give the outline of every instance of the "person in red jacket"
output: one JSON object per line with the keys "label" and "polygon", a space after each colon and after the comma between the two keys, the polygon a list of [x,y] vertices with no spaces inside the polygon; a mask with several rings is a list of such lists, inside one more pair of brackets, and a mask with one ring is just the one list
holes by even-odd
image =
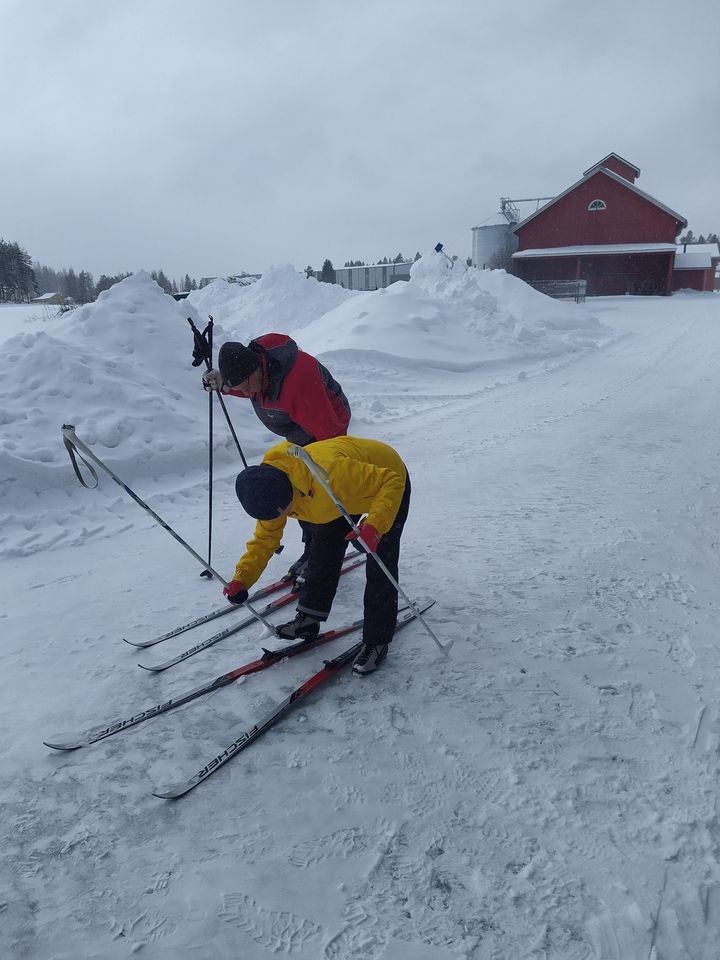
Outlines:
{"label": "person in red jacket", "polygon": [[[203,375],[203,384],[206,390],[219,390],[224,394],[250,399],[257,416],[267,429],[293,443],[302,446],[317,441],[346,435],[351,415],[350,405],[341,387],[324,365],[311,355],[299,349],[296,342],[286,334],[269,333],[252,340],[247,346],[230,340],[221,346],[218,356],[218,369],[207,370]],[[303,523],[304,554],[289,568],[288,577],[297,583],[306,561],[312,525]]]}
{"label": "person in red jacket", "polygon": [[256,414],[268,430],[300,446],[316,441],[346,435],[351,413],[350,405],[340,385],[316,358],[299,349],[295,341],[285,334],[269,333],[253,340],[247,345],[230,341],[221,346],[218,357],[218,369],[203,373],[203,383],[206,389],[218,389],[227,394],[250,399]]}

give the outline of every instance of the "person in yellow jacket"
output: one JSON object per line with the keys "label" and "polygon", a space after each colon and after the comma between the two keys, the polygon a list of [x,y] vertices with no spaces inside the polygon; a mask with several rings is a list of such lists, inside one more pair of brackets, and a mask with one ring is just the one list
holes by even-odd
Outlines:
{"label": "person in yellow jacket", "polygon": [[[259,521],[224,593],[230,602],[241,604],[248,598],[248,591],[258,579],[280,543],[288,517],[315,524],[295,619],[278,628],[278,636],[289,639],[305,639],[317,637],[320,623],[328,618],[337,587],[347,541],[358,538],[327,493],[303,462],[290,454],[288,442],[279,443],[266,452],[261,464],[248,467],[236,479],[236,494],[247,513]],[[411,487],[407,469],[399,454],[390,446],[379,441],[348,435],[307,444],[305,449],[315,463],[326,472],[331,489],[356,523],[364,544],[382,560],[397,581],[401,533],[408,513]],[[354,673],[365,674],[374,671],[385,658],[394,633],[398,602],[397,591],[372,557],[367,559],[364,601],[363,645],[353,665]]]}

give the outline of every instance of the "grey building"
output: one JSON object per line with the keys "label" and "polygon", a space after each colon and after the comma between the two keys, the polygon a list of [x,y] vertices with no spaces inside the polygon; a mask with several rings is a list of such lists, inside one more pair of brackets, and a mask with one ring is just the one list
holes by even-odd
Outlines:
{"label": "grey building", "polygon": [[[410,277],[410,269],[413,261],[398,263],[378,264],[362,266],[335,268],[336,283],[347,289],[366,291],[370,291],[384,288],[397,281],[401,280],[408,281]],[[315,278],[321,280],[321,272],[315,272]]]}

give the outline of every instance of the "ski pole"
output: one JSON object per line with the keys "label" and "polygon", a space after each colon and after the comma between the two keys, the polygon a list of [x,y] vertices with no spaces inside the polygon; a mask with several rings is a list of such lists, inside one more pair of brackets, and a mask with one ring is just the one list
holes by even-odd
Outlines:
{"label": "ski pole", "polygon": [[354,521],[342,503],[335,494],[330,484],[328,475],[319,465],[315,463],[305,449],[296,445],[291,445],[288,449],[288,454],[301,460],[323,487],[333,502],[352,528],[358,535],[358,541],[368,555],[373,558],[385,575],[409,606],[412,611],[439,648],[447,655],[453,641],[443,644],[426,621],[416,605],[403,590],[400,585],[377,554],[369,549],[362,539],[359,527]]}
{"label": "ski pole", "polygon": [[[76,454],[89,469],[97,487],[98,475],[91,465],[78,454],[79,450],[103,470],[143,509],[179,543],[220,583],[224,586],[229,586],[227,582],[178,534],[150,507],[76,436],[74,424],[62,424],[63,441],[66,448],[76,475],[83,486],[90,487],[82,477],[76,461]],[[277,636],[276,628],[259,612],[246,601],[244,605],[265,627],[272,635]]]}
{"label": "ski pole", "polygon": [[[208,392],[208,429],[209,433],[208,442],[208,549],[207,556],[209,566],[211,563],[213,512],[213,399],[212,392]],[[206,329],[208,352],[206,359],[207,366],[212,367],[213,339],[213,318],[209,316],[209,322]],[[201,572],[200,576],[207,578],[212,578],[212,574],[206,569]]]}
{"label": "ski pole", "polygon": [[[195,343],[193,366],[197,366],[204,361],[208,370],[212,369],[211,362],[211,348],[209,351],[206,336],[208,328],[201,333],[189,316],[187,320],[191,327]],[[235,431],[227,410],[221,391],[217,389],[216,392],[228,426],[244,467],[246,469],[248,465]],[[210,323],[214,322],[212,316],[208,316]],[[212,390],[209,394],[212,398]]]}

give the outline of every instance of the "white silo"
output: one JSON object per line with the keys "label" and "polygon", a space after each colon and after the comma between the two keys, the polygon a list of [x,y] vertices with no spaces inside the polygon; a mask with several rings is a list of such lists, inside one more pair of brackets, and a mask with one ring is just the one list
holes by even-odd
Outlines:
{"label": "white silo", "polygon": [[479,269],[488,269],[491,264],[495,265],[496,258],[501,258],[514,252],[517,248],[517,237],[511,231],[514,225],[505,220],[501,222],[472,228],[472,264]]}

